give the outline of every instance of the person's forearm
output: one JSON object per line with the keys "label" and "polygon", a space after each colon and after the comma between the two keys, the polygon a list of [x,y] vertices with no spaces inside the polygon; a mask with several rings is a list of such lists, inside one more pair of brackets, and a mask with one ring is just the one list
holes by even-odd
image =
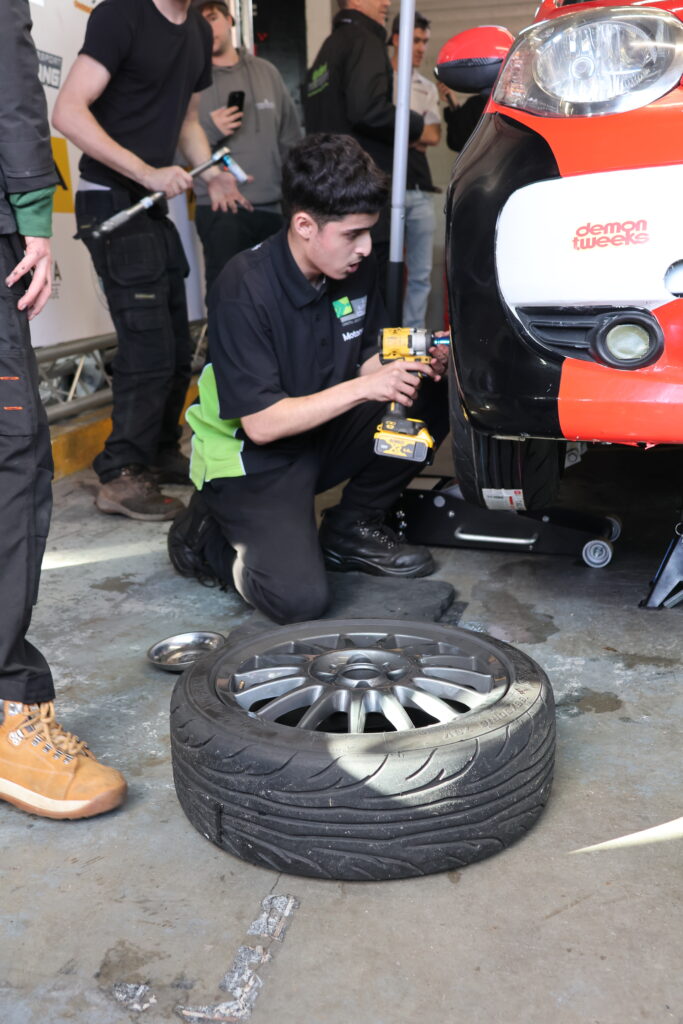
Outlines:
{"label": "person's forearm", "polygon": [[207,161],[211,155],[211,148],[205,132],[198,119],[187,119],[182,123],[178,144],[180,149],[190,166],[195,167]]}
{"label": "person's forearm", "polygon": [[53,115],[53,125],[78,148],[90,157],[146,187],[146,178],[152,168],[128,149],[115,142],[99,124],[87,106],[83,106],[61,101],[59,96]]}
{"label": "person's forearm", "polygon": [[266,444],[283,438],[301,434],[320,426],[367,400],[365,385],[360,376],[311,395],[294,398],[284,398],[261,412],[242,417],[242,426],[251,441],[257,444]]}

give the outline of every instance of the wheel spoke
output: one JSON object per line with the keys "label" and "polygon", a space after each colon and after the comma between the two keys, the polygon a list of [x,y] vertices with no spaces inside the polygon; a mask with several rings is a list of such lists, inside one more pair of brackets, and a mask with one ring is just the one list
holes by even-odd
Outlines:
{"label": "wheel spoke", "polygon": [[311,705],[302,717],[297,724],[297,728],[304,729],[314,730],[330,716],[336,709],[336,698],[334,692],[328,690],[322,693]]}
{"label": "wheel spoke", "polygon": [[303,707],[311,706],[325,691],[322,686],[309,684],[277,697],[255,713],[262,718],[273,721],[292,711],[298,710]]}
{"label": "wheel spoke", "polygon": [[483,693],[490,690],[494,680],[490,674],[467,671],[460,668],[443,666],[435,667],[422,665],[421,670],[423,677],[446,682],[475,689]]}
{"label": "wheel spoke", "polygon": [[486,693],[482,693],[477,689],[442,680],[433,679],[426,676],[418,676],[411,681],[411,687],[418,692],[422,692],[445,700],[463,704],[473,710],[491,702],[493,695],[497,700],[498,690],[490,690]]}
{"label": "wheel spoke", "polygon": [[379,699],[378,704],[378,710],[397,731],[413,730],[415,727],[405,709],[397,698],[393,694],[383,693],[378,695]]}
{"label": "wheel spoke", "polygon": [[255,687],[262,684],[268,683],[273,680],[283,680],[290,679],[295,682],[305,678],[301,673],[300,666],[289,666],[283,667],[265,667],[236,673],[235,680],[236,686],[241,690]]}
{"label": "wheel spoke", "polygon": [[404,645],[400,642],[398,638],[395,638],[397,646],[403,654],[409,657],[421,660],[433,656],[437,656],[440,650],[439,645],[436,645],[432,642],[415,642]]}
{"label": "wheel spoke", "polygon": [[477,658],[466,656],[446,655],[442,654],[432,656],[423,656],[419,659],[421,671],[427,676],[438,679],[451,680],[472,687],[482,692],[488,692],[492,685],[499,685],[506,679],[503,667],[496,659],[488,659],[488,664]]}
{"label": "wheel spoke", "polygon": [[351,696],[348,709],[348,723],[347,728],[349,733],[363,733],[365,729],[366,716],[365,697],[364,693],[360,692],[353,692]]}
{"label": "wheel spoke", "polygon": [[306,677],[298,675],[282,677],[268,680],[252,685],[247,685],[240,689],[241,680],[233,694],[235,699],[240,705],[248,710],[257,702],[279,697],[295,691],[306,686],[309,682]]}
{"label": "wheel spoke", "polygon": [[443,700],[436,696],[410,687],[397,687],[394,692],[402,705],[409,705],[421,710],[440,723],[446,723],[459,718],[459,714]]}
{"label": "wheel spoke", "polygon": [[287,652],[269,652],[262,654],[258,654],[254,656],[241,666],[241,673],[262,669],[270,669],[282,667],[288,668],[293,671],[301,668],[310,662],[310,657],[302,654],[297,654],[289,651]]}

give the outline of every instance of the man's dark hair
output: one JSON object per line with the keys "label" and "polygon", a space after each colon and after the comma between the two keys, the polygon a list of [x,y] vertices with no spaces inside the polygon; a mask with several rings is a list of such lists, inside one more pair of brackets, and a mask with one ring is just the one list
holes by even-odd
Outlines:
{"label": "man's dark hair", "polygon": [[[414,24],[414,28],[424,31],[429,30],[431,21],[419,12],[419,11],[415,11]],[[390,35],[390,41],[394,34],[400,34],[400,16],[398,13],[393,20]]]}
{"label": "man's dark hair", "polygon": [[233,25],[235,24],[235,20],[230,10],[228,3],[224,0],[194,0],[193,5],[201,14],[207,8],[219,11],[222,14],[230,19]]}
{"label": "man's dark hair", "polygon": [[283,212],[288,221],[295,212],[306,211],[320,224],[341,219],[350,214],[377,214],[387,202],[389,194],[389,180],[355,139],[348,135],[319,133],[306,136],[290,150],[283,169]]}

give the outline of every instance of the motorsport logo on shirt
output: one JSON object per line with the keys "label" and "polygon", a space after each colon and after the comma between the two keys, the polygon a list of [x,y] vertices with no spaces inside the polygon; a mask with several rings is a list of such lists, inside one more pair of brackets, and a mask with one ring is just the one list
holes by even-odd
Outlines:
{"label": "motorsport logo on shirt", "polygon": [[[333,302],[333,308],[336,315],[342,325],[347,326],[352,324],[356,324],[364,319],[367,311],[367,296],[363,296],[352,300],[347,297],[344,297]],[[342,332],[343,341],[350,341],[360,336],[363,331],[362,324],[355,329]]]}

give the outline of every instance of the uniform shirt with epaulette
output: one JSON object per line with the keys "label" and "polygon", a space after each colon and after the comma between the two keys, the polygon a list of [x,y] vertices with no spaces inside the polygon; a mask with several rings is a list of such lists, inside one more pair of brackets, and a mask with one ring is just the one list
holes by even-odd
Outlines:
{"label": "uniform shirt with epaulette", "polygon": [[302,273],[291,254],[285,229],[257,247],[233,258],[223,270],[211,292],[209,306],[209,361],[199,380],[199,401],[188,409],[187,419],[193,430],[191,478],[198,489],[212,479],[250,475],[291,464],[316,443],[316,429],[259,446],[251,442],[241,427],[241,418],[264,410],[284,398],[311,395],[356,376],[360,365],[377,352],[378,331],[385,325],[385,312],[378,288],[375,262],[372,256],[362,262],[356,272],[343,280],[324,278],[317,288]]}

